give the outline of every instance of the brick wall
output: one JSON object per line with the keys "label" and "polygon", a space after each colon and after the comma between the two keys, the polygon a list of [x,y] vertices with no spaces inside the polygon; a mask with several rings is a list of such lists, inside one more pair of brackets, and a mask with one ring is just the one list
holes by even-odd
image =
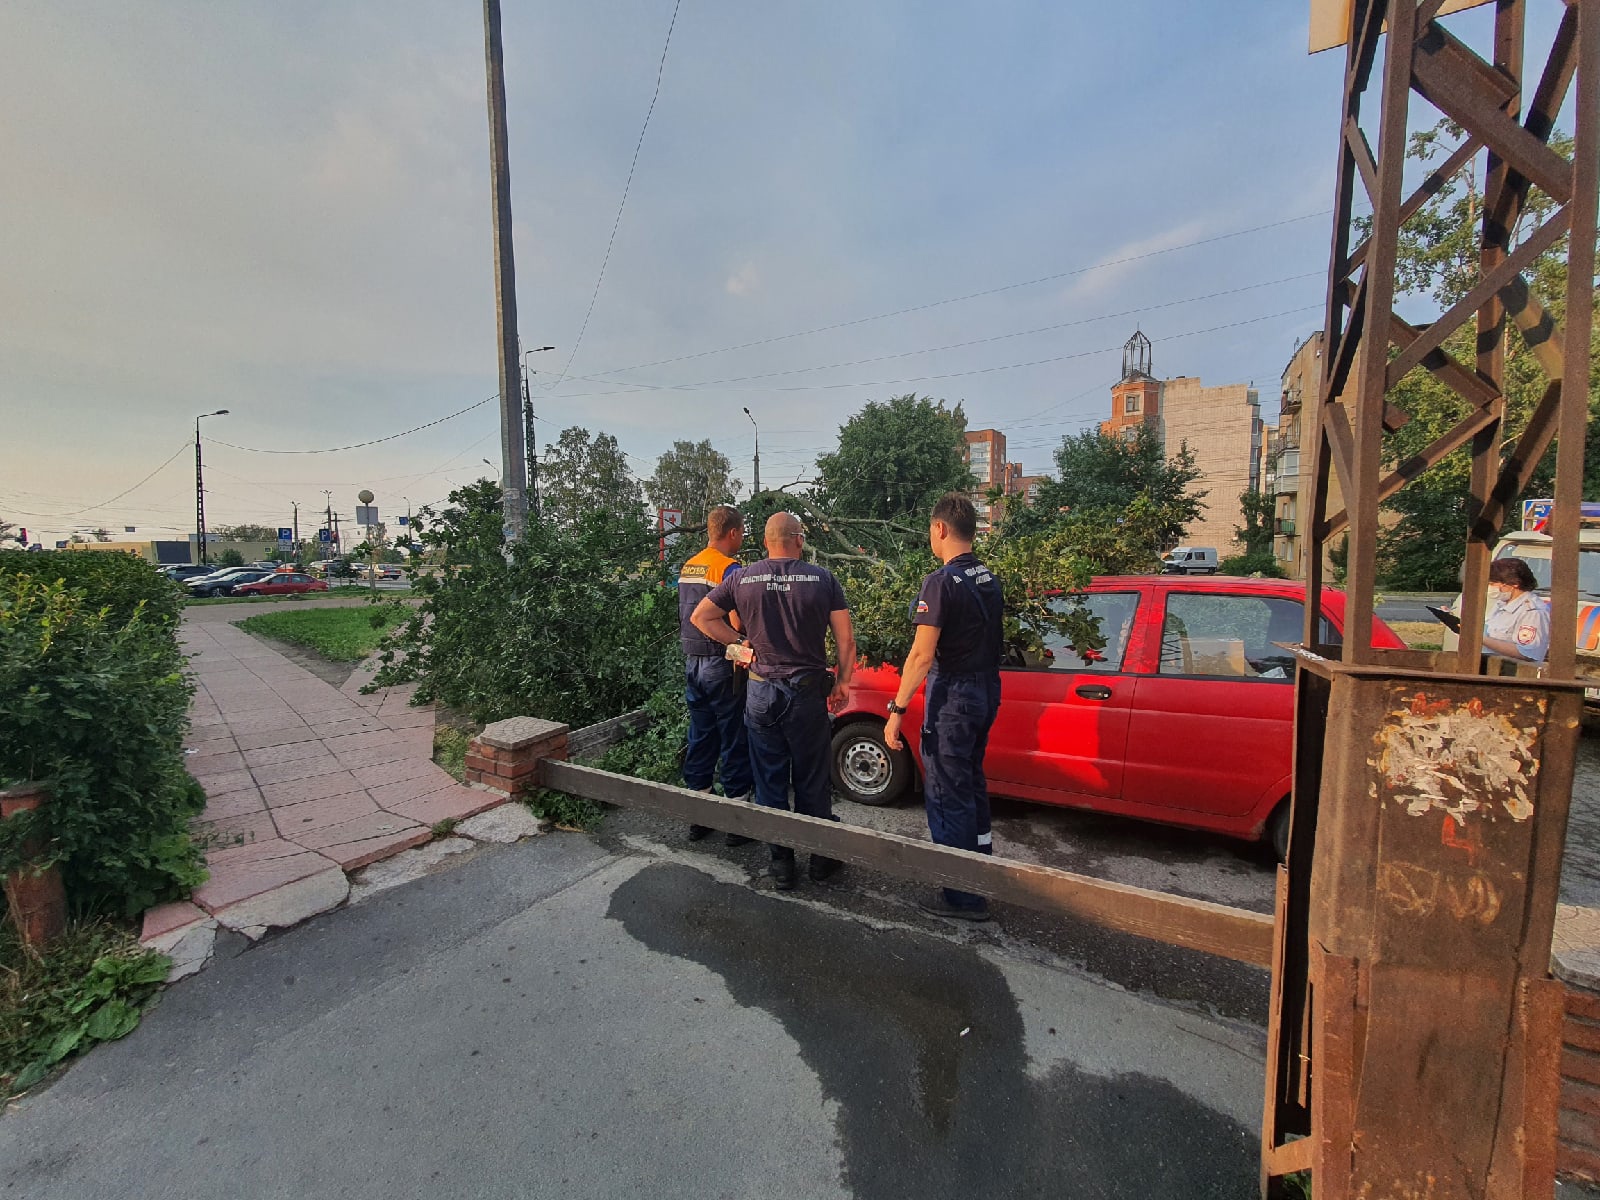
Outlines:
{"label": "brick wall", "polygon": [[1558,1126],[1558,1169],[1562,1173],[1600,1182],[1600,992],[1567,981],[1561,1064],[1561,1107]]}

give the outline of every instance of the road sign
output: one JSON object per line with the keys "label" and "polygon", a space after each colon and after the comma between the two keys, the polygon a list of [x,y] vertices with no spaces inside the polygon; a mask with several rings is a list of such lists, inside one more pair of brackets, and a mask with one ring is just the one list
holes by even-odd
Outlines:
{"label": "road sign", "polygon": [[318,531],[318,541],[325,544],[332,542],[332,535],[329,529],[324,528]]}
{"label": "road sign", "polygon": [[278,527],[277,532],[277,537],[280,542],[289,542],[293,540],[293,531],[292,527]]}
{"label": "road sign", "polygon": [[358,505],[356,509],[356,523],[361,526],[374,527],[380,523],[376,505]]}
{"label": "road sign", "polygon": [[401,527],[409,527],[411,518],[408,516],[397,517],[398,523]]}
{"label": "road sign", "polygon": [[681,510],[661,508],[658,511],[658,531],[661,535],[660,540],[660,551],[662,559],[665,560],[667,547],[675,543],[679,535],[675,531],[681,528],[683,521],[683,514]]}
{"label": "road sign", "polygon": [[55,549],[62,550],[68,546],[69,542],[66,540],[57,540],[55,543]]}

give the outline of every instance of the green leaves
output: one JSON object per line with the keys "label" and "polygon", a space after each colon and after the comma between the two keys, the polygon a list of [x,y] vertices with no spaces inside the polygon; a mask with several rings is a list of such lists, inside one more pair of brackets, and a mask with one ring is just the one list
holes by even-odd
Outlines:
{"label": "green leaves", "polygon": [[677,644],[677,597],[654,537],[637,517],[590,510],[565,525],[546,520],[531,525],[507,562],[501,539],[497,489],[468,488],[451,495],[451,507],[429,522],[423,540],[445,564],[436,578],[418,581],[423,600],[384,648],[377,687],[415,678],[420,700],[439,700],[483,723],[515,715],[536,715],[580,726],[636,708],[682,670]]}
{"label": "green leaves", "polygon": [[[177,599],[148,565],[123,554],[80,552],[60,554],[0,554],[0,780],[49,782],[51,803],[25,826],[11,819],[0,825],[0,864],[16,865],[25,835],[45,838],[44,856],[61,861],[70,902],[81,908],[103,906],[132,915],[161,900],[175,898],[204,878],[199,851],[188,842],[187,823],[204,801],[183,768],[182,745],[191,690],[176,637]],[[81,586],[70,586],[63,574],[81,578]]]}
{"label": "green leaves", "polygon": [[840,429],[837,451],[819,456],[819,507],[838,517],[905,521],[924,528],[934,503],[948,491],[969,491],[975,481],[962,456],[967,421],[960,404],[947,409],[943,402],[906,393],[885,403],[870,402]]}
{"label": "green leaves", "polygon": [[143,1009],[165,978],[171,960],[139,946],[128,933],[100,923],[76,924],[39,956],[23,949],[10,927],[0,927],[0,1098],[33,1088],[55,1065],[97,1043],[119,1039],[136,1028]]}

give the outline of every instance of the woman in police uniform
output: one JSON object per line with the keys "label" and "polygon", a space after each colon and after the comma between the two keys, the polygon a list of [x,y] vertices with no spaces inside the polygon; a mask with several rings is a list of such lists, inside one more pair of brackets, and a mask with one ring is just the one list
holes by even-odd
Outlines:
{"label": "woman in police uniform", "polygon": [[1489,575],[1490,604],[1484,627],[1483,646],[1485,651],[1513,660],[1543,663],[1547,657],[1550,632],[1549,608],[1536,590],[1537,582],[1528,564],[1518,557],[1495,559],[1490,565]]}

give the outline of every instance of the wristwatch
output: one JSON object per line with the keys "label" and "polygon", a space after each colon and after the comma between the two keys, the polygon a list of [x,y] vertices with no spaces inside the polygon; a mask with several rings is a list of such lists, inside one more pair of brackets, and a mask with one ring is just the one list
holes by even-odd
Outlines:
{"label": "wristwatch", "polygon": [[893,700],[890,700],[887,705],[887,710],[890,714],[899,715],[903,715],[908,712],[907,707],[899,705]]}

